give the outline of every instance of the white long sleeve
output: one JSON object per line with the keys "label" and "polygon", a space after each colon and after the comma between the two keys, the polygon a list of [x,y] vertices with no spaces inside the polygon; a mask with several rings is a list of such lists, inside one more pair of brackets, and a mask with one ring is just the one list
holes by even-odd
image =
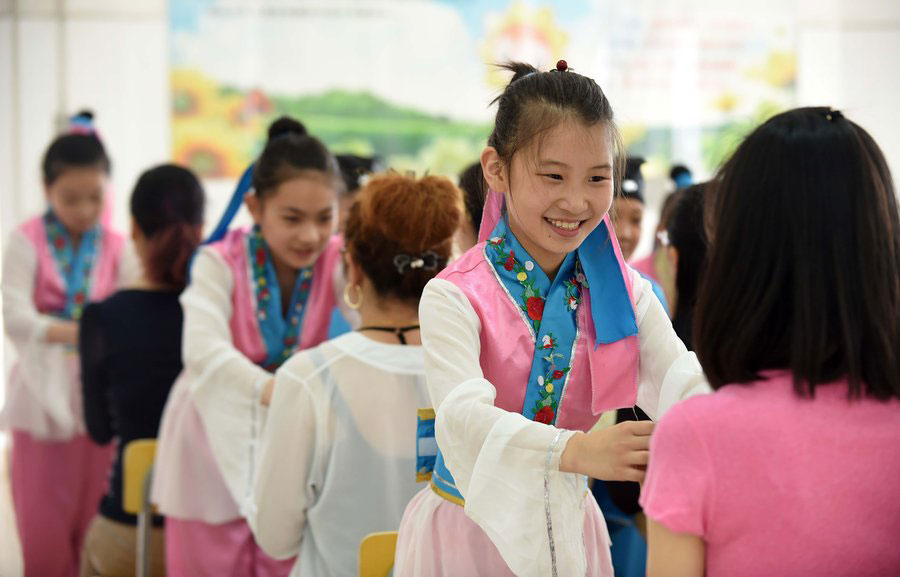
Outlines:
{"label": "white long sleeve", "polygon": [[[420,301],[420,318],[426,354],[426,372],[431,400],[437,412],[436,435],[442,454],[465,501],[466,514],[487,533],[515,575],[536,577],[552,574],[544,496],[545,471],[549,482],[550,506],[558,575],[584,575],[586,569],[582,531],[586,482],[583,476],[559,472],[559,459],[568,440],[576,433],[541,424],[493,405],[497,389],[484,378],[480,366],[480,320],[463,292],[449,281],[438,279],[429,282]],[[682,381],[668,377],[668,368],[679,362],[690,368],[691,357],[675,334],[667,317],[648,284],[641,292],[636,304],[641,348],[641,382],[638,398],[657,415],[660,390],[678,388],[672,397],[679,397],[683,387],[694,388],[703,377],[698,368]]]}
{"label": "white long sleeve", "polygon": [[291,359],[289,369],[278,371],[270,410],[260,446],[260,457],[256,470],[253,497],[245,507],[246,516],[257,542],[271,556],[281,560],[299,554],[305,530],[307,509],[315,501],[313,486],[319,484],[321,474],[312,475],[317,452],[316,444],[329,444],[317,432],[317,420],[329,411],[327,404],[312,394],[307,384],[292,371],[299,363],[304,373],[311,373],[316,369],[303,359]]}
{"label": "white long sleeve", "polygon": [[52,440],[68,440],[84,430],[80,407],[80,387],[77,381],[77,358],[66,345],[46,342],[46,334],[49,327],[59,320],[38,311],[34,302],[34,294],[38,263],[34,245],[18,230],[10,235],[4,256],[2,286],[4,330],[14,345],[18,360],[8,380],[7,396],[0,421],[4,427],[27,431],[37,438]]}
{"label": "white long sleeve", "polygon": [[236,502],[243,503],[247,496],[251,481],[255,449],[265,410],[259,403],[260,389],[273,375],[255,364],[234,347],[231,331],[233,277],[227,264],[213,249],[205,248],[199,252],[192,267],[191,284],[182,295],[181,302],[184,312],[183,358],[195,406],[203,421],[214,457]]}
{"label": "white long sleeve", "polygon": [[3,274],[2,287],[4,330],[17,348],[27,347],[29,343],[44,342],[48,328],[55,320],[52,316],[39,313],[34,303],[34,293],[37,270],[37,257],[34,246],[20,231],[15,231],[9,237],[3,260]]}

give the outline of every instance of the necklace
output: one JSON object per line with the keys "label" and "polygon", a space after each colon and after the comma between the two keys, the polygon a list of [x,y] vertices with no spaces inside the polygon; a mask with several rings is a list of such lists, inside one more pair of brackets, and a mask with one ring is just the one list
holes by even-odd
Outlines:
{"label": "necklace", "polygon": [[395,334],[402,345],[408,344],[404,335],[407,332],[420,329],[420,325],[416,324],[403,327],[373,326],[360,327],[357,331],[359,332],[371,330],[373,331],[390,332]]}

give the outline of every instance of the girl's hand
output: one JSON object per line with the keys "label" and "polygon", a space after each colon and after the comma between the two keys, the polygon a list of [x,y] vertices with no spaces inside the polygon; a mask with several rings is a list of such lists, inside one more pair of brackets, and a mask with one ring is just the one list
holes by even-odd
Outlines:
{"label": "girl's hand", "polygon": [[75,346],[78,342],[79,326],[77,322],[73,321],[60,321],[50,325],[47,330],[45,339],[49,343],[56,343]]}
{"label": "girl's hand", "polygon": [[599,480],[643,482],[644,476],[649,457],[649,443],[655,423],[649,421],[626,421],[613,426],[584,433],[578,433],[569,440],[561,456],[560,471],[579,473]]}
{"label": "girl's hand", "polygon": [[267,407],[270,405],[274,390],[275,383],[275,379],[271,377],[264,385],[261,392],[260,400],[260,404]]}

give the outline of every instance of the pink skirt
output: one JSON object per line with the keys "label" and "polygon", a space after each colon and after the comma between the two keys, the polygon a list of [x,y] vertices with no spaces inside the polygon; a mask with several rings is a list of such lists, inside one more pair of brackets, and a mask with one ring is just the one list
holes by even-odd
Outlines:
{"label": "pink skirt", "polygon": [[211,524],[195,521],[182,520],[169,517],[165,522],[165,542],[166,572],[168,577],[288,577],[297,559],[277,560],[266,555],[258,546],[247,523],[242,519],[220,524]]}
{"label": "pink skirt", "polygon": [[[410,502],[401,521],[395,558],[394,577],[459,577],[515,577],[495,546],[479,526],[466,515],[463,508],[439,496],[427,485]],[[584,539],[587,558],[587,576],[613,577],[609,537],[603,516],[593,496],[589,493],[585,496]]]}

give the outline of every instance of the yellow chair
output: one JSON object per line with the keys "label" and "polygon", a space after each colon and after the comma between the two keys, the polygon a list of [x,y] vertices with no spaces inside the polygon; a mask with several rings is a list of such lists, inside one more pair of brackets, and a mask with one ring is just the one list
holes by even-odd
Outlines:
{"label": "yellow chair", "polygon": [[398,534],[397,531],[371,533],[362,540],[359,552],[359,577],[387,577],[394,565],[394,558]]}
{"label": "yellow chair", "polygon": [[137,550],[135,566],[135,577],[147,577],[149,573],[150,537],[153,510],[149,498],[157,440],[153,439],[138,439],[127,444],[123,454],[123,508],[126,513],[137,515],[138,519],[137,538]]}

